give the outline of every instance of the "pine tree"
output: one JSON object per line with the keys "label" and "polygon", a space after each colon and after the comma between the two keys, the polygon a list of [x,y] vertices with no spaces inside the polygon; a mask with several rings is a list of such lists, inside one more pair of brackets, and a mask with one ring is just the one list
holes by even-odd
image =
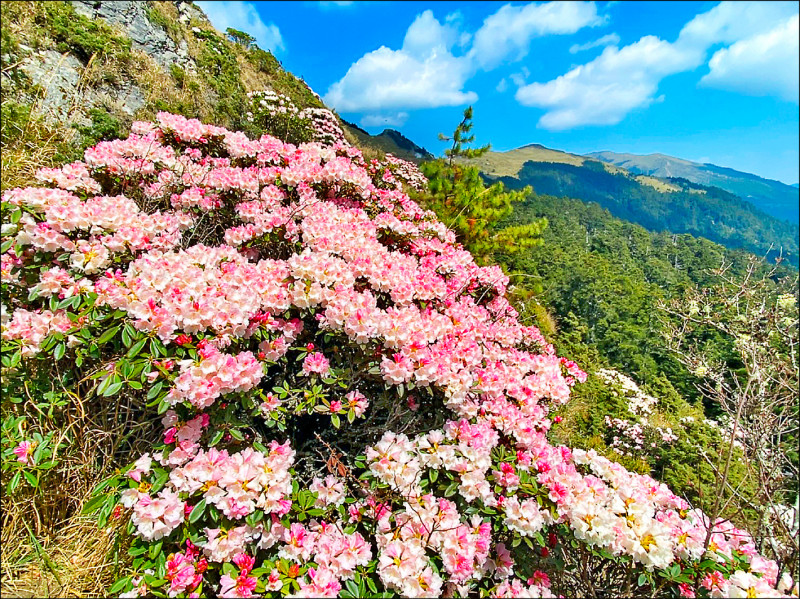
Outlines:
{"label": "pine tree", "polygon": [[513,204],[524,200],[532,191],[530,186],[518,191],[507,190],[501,181],[487,187],[477,167],[469,164],[469,160],[476,158],[490,150],[490,144],[476,148],[468,147],[474,142],[475,136],[471,134],[473,111],[471,106],[464,110],[463,118],[451,136],[439,135],[442,141],[452,141],[452,146],[445,151],[445,157],[424,163],[421,168],[429,180],[430,197],[425,201],[457,235],[459,241],[483,264],[496,261],[495,253],[512,254],[541,243],[541,234],[547,223],[546,218],[524,225],[498,229],[497,224],[513,212]]}

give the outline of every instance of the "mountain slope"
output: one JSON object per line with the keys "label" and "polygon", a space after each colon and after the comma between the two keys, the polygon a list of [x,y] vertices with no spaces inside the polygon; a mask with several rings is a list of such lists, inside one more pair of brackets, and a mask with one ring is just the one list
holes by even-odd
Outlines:
{"label": "mountain slope", "polygon": [[378,135],[372,135],[354,124],[342,119],[343,129],[352,136],[359,147],[368,148],[385,153],[390,153],[399,158],[417,163],[433,158],[432,154],[406,137],[398,131],[391,129],[386,129]]}
{"label": "mountain slope", "polygon": [[[318,95],[301,79],[286,71],[270,52],[260,49],[250,38],[217,31],[199,7],[192,3],[160,1],[70,2],[2,2],[2,140],[4,144],[1,187],[7,188],[31,183],[35,170],[81,158],[84,148],[101,140],[126,136],[133,120],[149,120],[162,110],[256,135],[248,119],[249,93],[270,90],[289,97],[299,109],[325,107]],[[362,131],[356,133],[342,123],[351,144],[379,153],[391,152],[403,159],[425,151],[393,131],[374,136]]]}
{"label": "mountain slope", "polygon": [[758,210],[753,205],[722,189],[695,184],[685,179],[662,180],[646,175],[635,175],[620,167],[588,158],[536,147],[528,146],[509,152],[487,154],[475,161],[488,180],[499,180],[515,190],[530,184],[536,193],[597,202],[617,217],[639,224],[652,231],[667,231],[678,234],[687,233],[709,239],[733,249],[742,249],[762,255],[770,251],[775,255],[781,250],[790,263],[797,265],[800,234],[796,225],[777,219]]}
{"label": "mountain slope", "polygon": [[796,223],[800,220],[800,211],[798,204],[800,193],[796,187],[748,173],[707,163],[702,164],[661,154],[639,155],[604,151],[590,153],[585,155],[624,168],[637,174],[666,178],[683,178],[702,185],[719,187],[736,195],[752,203],[761,210],[772,216]]}

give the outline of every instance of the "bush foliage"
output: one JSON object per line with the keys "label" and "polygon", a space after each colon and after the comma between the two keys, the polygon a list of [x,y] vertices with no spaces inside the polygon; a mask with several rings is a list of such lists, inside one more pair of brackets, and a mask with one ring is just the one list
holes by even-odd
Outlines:
{"label": "bush foliage", "polygon": [[[538,596],[619,593],[652,596],[750,594],[773,596],[788,588],[776,564],[758,555],[749,535],[725,521],[713,522],[651,477],[633,473],[591,451],[574,450],[548,442],[552,409],[568,401],[572,387],[586,376],[575,363],[558,356],[536,328],[523,326],[505,296],[508,278],[498,266],[480,267],[438,218],[409,199],[402,185],[420,180],[412,165],[398,160],[366,162],[357,149],[343,143],[291,145],[267,135],[259,139],[162,112],[155,123],[136,122],[128,139],[101,142],[86,151],[83,161],[38,173],[43,185],[4,192],[2,238],[4,431],[15,435],[3,451],[3,487],[16,494],[41,487],[62,440],[27,434],[19,419],[28,398],[114,406],[130,417],[114,447],[129,464],[98,487],[85,507],[103,526],[122,522],[121,539],[132,561],[108,593],[136,595],[248,597],[257,594],[304,596]],[[140,456],[124,446],[136,421],[157,440]]]}

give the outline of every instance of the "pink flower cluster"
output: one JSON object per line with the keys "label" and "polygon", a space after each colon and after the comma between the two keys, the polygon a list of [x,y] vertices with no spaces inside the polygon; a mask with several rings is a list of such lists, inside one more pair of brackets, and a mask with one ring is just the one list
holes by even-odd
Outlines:
{"label": "pink flower cluster", "polygon": [[222,353],[210,343],[200,349],[201,359],[197,365],[190,359],[181,363],[181,372],[175,380],[175,385],[167,397],[167,401],[173,405],[181,401],[187,401],[197,409],[203,409],[212,405],[217,398],[224,394],[244,392],[256,387],[264,375],[263,368],[251,352],[243,352],[236,355]]}
{"label": "pink flower cluster", "polygon": [[[536,328],[522,326],[505,296],[508,277],[497,267],[478,267],[447,228],[403,193],[397,179],[424,184],[406,163],[367,163],[357,149],[340,143],[291,145],[266,135],[257,140],[191,119],[160,112],[157,124],[135,123],[129,139],[102,143],[86,151],[85,161],[40,176],[58,188],[10,190],[2,198],[23,210],[18,229],[3,236],[29,248],[20,254],[3,254],[3,287],[14,290],[11,315],[2,325],[2,338],[32,357],[53,332],[68,334],[86,325],[63,310],[44,311],[47,297],[92,297],[96,311],[121,312],[136,330],[163,340],[169,356],[150,356],[163,368],[151,377],[167,379],[164,447],[139,458],[126,473],[131,486],[121,498],[141,539],[175,544],[172,534],[194,510],[215,510],[218,517],[194,519],[200,550],[182,549],[169,560],[170,593],[194,593],[206,568],[231,562],[211,591],[220,596],[253,597],[261,575],[268,591],[281,589],[286,576],[272,566],[282,558],[297,566],[298,596],[336,596],[360,568],[375,567],[373,582],[407,597],[487,593],[500,597],[551,596],[545,577],[522,578],[515,554],[497,537],[501,528],[532,540],[555,524],[566,524],[575,538],[652,570],[703,557],[703,542],[711,522],[650,477],[637,475],[593,453],[552,446],[547,439],[550,409],[569,400],[571,387],[587,376],[576,364],[558,357]],[[429,395],[450,418],[444,426],[414,436],[390,431],[366,449],[363,486],[343,474],[305,481],[294,472],[295,449],[273,428],[261,444],[235,451],[204,446],[215,418],[227,417],[223,403],[271,418],[285,401],[269,391],[283,377],[322,388],[328,410],[363,417],[379,403],[358,377],[344,378],[354,354],[362,361],[359,374],[404,408]],[[762,592],[777,581],[777,566],[757,555],[749,535],[715,521],[709,557],[720,562],[745,555],[751,572],[708,581],[710,592]],[[433,492],[435,478],[451,480],[470,512]],[[24,303],[19,271],[30,266],[36,296]],[[313,506],[318,517],[294,521],[293,503],[303,493],[303,508]],[[169,478],[152,492],[151,481],[165,470]],[[135,190],[129,199],[118,194],[126,185]],[[262,559],[269,574],[255,568]],[[479,516],[488,507],[495,516]]]}
{"label": "pink flower cluster", "polygon": [[344,133],[335,114],[324,108],[311,108],[299,109],[289,97],[283,94],[279,94],[270,90],[249,93],[250,105],[247,115],[248,121],[261,123],[280,119],[289,123],[295,123],[310,130],[313,141],[328,145],[342,144],[346,143]]}
{"label": "pink flower cluster", "polygon": [[54,312],[48,310],[33,312],[23,309],[17,309],[13,314],[10,320],[2,329],[2,339],[7,340],[20,340],[20,347],[23,357],[30,357],[39,352],[41,345],[47,336],[54,332],[63,333],[73,328],[74,324],[69,318],[65,310],[58,310]]}
{"label": "pink flower cluster", "polygon": [[409,186],[415,190],[421,192],[427,189],[428,181],[419,169],[416,164],[396,157],[391,154],[386,154],[385,159],[389,166],[390,172],[396,177],[398,177]]}

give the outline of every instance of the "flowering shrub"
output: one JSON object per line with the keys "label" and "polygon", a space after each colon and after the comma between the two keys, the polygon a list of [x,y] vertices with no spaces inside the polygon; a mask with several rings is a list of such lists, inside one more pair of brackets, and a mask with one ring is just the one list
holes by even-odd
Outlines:
{"label": "flowering shrub", "polygon": [[[586,583],[609,592],[713,596],[776,595],[792,586],[775,564],[757,554],[749,534],[724,521],[711,522],[664,486],[593,453],[549,444],[550,409],[568,401],[571,387],[586,376],[576,364],[558,357],[536,328],[522,326],[505,296],[507,278],[498,267],[478,267],[449,230],[405,195],[401,184],[423,181],[407,164],[366,162],[357,149],[341,143],[293,145],[267,135],[258,139],[161,112],[156,123],[135,122],[129,139],[101,143],[86,151],[84,162],[39,174],[46,187],[8,190],[3,196],[3,293],[7,305],[2,324],[4,379],[56,362],[72,373],[63,380],[78,393],[109,398],[123,394],[139,403],[145,420],[156,411],[161,417],[160,443],[99,487],[85,510],[97,513],[101,526],[115,516],[127,519],[133,570],[108,591],[126,596],[467,596],[515,597],[586,593]],[[30,453],[21,445],[15,461]]]}
{"label": "flowering shrub", "polygon": [[289,97],[270,90],[248,93],[250,104],[246,117],[248,121],[257,125],[287,141],[298,143],[313,141],[329,145],[345,142],[344,134],[335,115],[329,110],[322,108],[298,108]]}
{"label": "flowering shrub", "polygon": [[595,374],[608,385],[615,389],[611,392],[615,396],[622,396],[626,401],[627,412],[633,418],[616,418],[606,415],[605,422],[611,437],[609,446],[617,453],[628,456],[653,456],[664,446],[670,444],[678,438],[671,427],[662,427],[654,424],[648,420],[659,400],[641,390],[634,380],[612,369],[599,369]]}

